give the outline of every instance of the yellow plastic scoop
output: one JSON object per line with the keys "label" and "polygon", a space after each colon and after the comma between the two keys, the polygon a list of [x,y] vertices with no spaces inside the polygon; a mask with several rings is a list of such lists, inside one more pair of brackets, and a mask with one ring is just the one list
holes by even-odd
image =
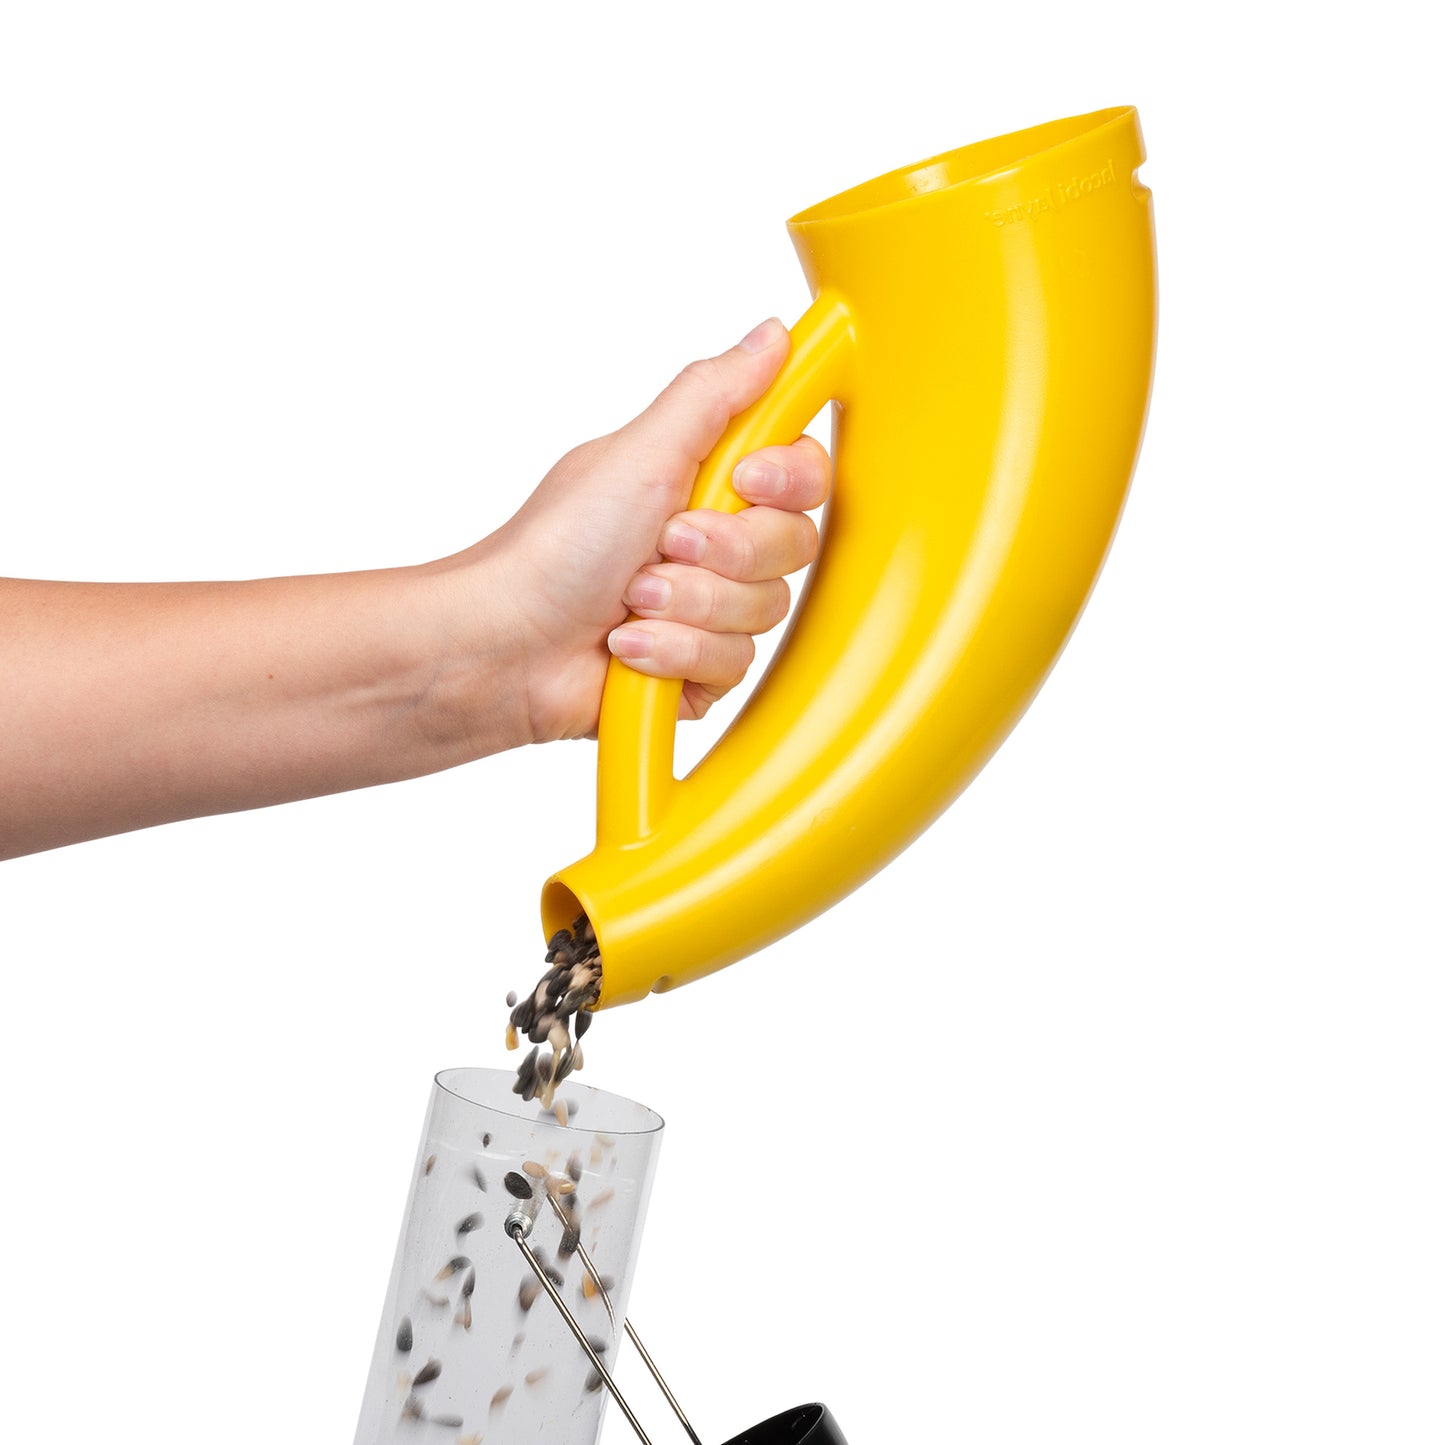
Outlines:
{"label": "yellow plastic scoop", "polygon": [[546,882],[541,906],[547,936],[586,912],[601,944],[603,1007],[688,982],[748,955],[817,916],[895,857],[959,795],[1019,720],[1065,643],[1100,569],[1120,513],[1141,440],[1153,367],[1156,289],[1151,195],[1135,178],[1145,155],[1135,110],[1125,107],[1064,119],[959,149],[873,179],[795,216],[788,226],[815,299],[793,330],[792,352],[770,391],[734,421],[697,476],[691,507],[740,511],[728,478],[746,452],[795,439],[826,401],[833,400],[835,485],[811,579],[770,669],[718,744],[684,780],[673,778],[673,740],[681,683],[653,680],[613,661],[601,708],[596,849]]}

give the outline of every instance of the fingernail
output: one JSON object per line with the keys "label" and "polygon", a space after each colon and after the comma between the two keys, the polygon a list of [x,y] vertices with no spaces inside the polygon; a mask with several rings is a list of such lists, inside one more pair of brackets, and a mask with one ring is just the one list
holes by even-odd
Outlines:
{"label": "fingernail", "polygon": [[624,602],[635,610],[662,610],[670,603],[673,591],[671,583],[665,579],[651,574],[640,574],[633,579],[624,596]]}
{"label": "fingernail", "polygon": [[706,536],[697,529],[684,523],[670,523],[664,530],[661,549],[667,556],[683,561],[694,562],[700,561],[706,548]]}
{"label": "fingernail", "polygon": [[624,625],[614,630],[608,637],[610,651],[621,659],[640,659],[648,656],[652,649],[652,638],[650,633],[642,629]]}
{"label": "fingernail", "polygon": [[777,329],[781,324],[778,318],[772,317],[757,326],[745,336],[739,344],[740,349],[752,354],[766,349],[777,340]]}
{"label": "fingernail", "polygon": [[745,491],[751,496],[772,498],[781,495],[789,477],[785,469],[775,463],[753,460],[748,460],[739,464],[732,475],[735,488],[741,493]]}

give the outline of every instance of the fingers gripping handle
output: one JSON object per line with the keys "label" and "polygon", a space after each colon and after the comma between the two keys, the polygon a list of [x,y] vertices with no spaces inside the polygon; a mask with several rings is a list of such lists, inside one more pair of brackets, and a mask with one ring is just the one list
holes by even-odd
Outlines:
{"label": "fingers gripping handle", "polygon": [[[663,815],[675,780],[673,773],[674,739],[682,680],[650,678],[613,658],[606,677],[599,719],[597,844],[621,847],[650,835]],[[712,452],[701,464],[688,507],[737,513],[747,507],[732,488],[731,475],[742,457],[764,446],[793,443],[827,400],[842,399],[852,347],[852,321],[843,301],[823,291],[791,331],[791,351],[775,381],[758,401],[734,418]]]}

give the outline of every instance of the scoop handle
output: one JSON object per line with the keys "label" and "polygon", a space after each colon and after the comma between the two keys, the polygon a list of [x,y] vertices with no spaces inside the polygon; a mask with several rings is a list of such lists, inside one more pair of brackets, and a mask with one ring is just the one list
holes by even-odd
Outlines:
{"label": "scoop handle", "polygon": [[[597,844],[618,847],[647,838],[664,815],[675,780],[673,770],[676,721],[683,681],[645,676],[614,657],[607,671],[599,717]],[[852,319],[841,297],[824,290],[791,330],[791,350],[778,375],[760,399],[733,418],[715,448],[701,464],[687,507],[701,509],[737,513],[747,506],[730,485],[733,471],[744,456],[765,446],[793,443],[828,399],[842,400],[853,337]]]}

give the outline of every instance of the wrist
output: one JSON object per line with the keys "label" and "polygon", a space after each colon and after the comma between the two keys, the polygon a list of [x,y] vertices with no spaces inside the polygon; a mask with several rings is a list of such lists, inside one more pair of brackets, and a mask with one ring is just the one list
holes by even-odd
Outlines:
{"label": "wrist", "polygon": [[529,704],[529,663],[534,650],[524,621],[512,604],[503,552],[494,536],[452,557],[408,569],[414,615],[425,620],[418,639],[416,717],[427,746],[435,753],[437,771],[535,741]]}

